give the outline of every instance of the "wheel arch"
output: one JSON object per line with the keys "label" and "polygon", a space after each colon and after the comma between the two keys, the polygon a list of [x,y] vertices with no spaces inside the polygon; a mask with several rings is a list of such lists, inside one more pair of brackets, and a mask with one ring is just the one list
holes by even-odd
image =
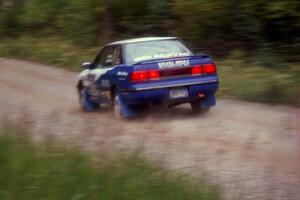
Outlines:
{"label": "wheel arch", "polygon": [[79,92],[83,89],[84,85],[83,87],[83,81],[81,80],[79,80],[76,86],[78,92]]}

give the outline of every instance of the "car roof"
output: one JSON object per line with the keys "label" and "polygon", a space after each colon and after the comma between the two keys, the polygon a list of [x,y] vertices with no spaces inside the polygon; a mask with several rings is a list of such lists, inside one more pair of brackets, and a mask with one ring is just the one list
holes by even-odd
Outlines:
{"label": "car roof", "polygon": [[114,45],[119,45],[133,43],[142,42],[153,41],[168,40],[173,39],[177,39],[177,37],[144,37],[142,38],[138,38],[123,40],[114,42],[107,45],[107,46]]}

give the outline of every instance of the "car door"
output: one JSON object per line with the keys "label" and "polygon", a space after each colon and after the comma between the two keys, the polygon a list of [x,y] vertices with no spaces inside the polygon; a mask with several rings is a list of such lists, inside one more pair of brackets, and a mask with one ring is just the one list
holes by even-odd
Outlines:
{"label": "car door", "polygon": [[90,86],[91,92],[98,95],[102,96],[102,99],[106,99],[110,96],[109,92],[110,92],[111,79],[113,78],[113,74],[109,72],[114,68],[115,64],[119,64],[123,61],[120,58],[120,47],[118,46],[108,46],[103,48],[103,49],[98,55],[92,65],[93,66],[88,75],[89,79],[89,80],[93,82]]}
{"label": "car door", "polygon": [[94,82],[98,80],[102,75],[113,68],[114,58],[114,49],[116,49],[112,46],[106,46],[108,47],[104,47],[98,55],[92,65],[93,66],[92,68],[89,72],[89,76]]}
{"label": "car door", "polygon": [[[107,68],[109,69],[99,78],[98,82],[102,89],[107,90],[109,90],[111,86],[111,85],[115,84],[117,80],[116,81],[117,76],[116,71],[114,68],[119,65],[121,65],[123,61],[121,53],[121,47],[117,45],[116,46],[112,46],[113,56],[109,56],[109,62],[111,63],[106,63],[104,59],[104,62],[102,63],[102,67]],[[113,58],[113,60],[110,59]]]}

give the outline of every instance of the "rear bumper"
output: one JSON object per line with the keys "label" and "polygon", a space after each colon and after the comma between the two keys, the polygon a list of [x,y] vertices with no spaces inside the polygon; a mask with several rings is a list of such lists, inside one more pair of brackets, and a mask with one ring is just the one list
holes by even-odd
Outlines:
{"label": "rear bumper", "polygon": [[191,86],[196,85],[200,85],[214,83],[218,83],[218,76],[216,75],[213,75],[209,76],[198,76],[192,77],[194,76],[179,78],[168,80],[160,80],[142,83],[138,83],[129,85],[127,88],[120,88],[120,91],[125,92],[145,91],[148,90],[163,89],[177,87]]}
{"label": "rear bumper", "polygon": [[[168,104],[168,105],[184,103],[200,100],[204,101],[208,100],[211,102],[207,104],[211,106],[215,105],[215,100],[214,95],[218,88],[218,80],[210,80],[192,81],[188,83],[180,83],[165,85],[161,85],[141,86],[137,88],[129,90],[125,90],[121,91],[121,97],[127,105],[146,104]],[[170,88],[185,87],[188,93],[188,97],[173,99],[170,98]],[[199,97],[199,94],[203,94],[205,97]]]}

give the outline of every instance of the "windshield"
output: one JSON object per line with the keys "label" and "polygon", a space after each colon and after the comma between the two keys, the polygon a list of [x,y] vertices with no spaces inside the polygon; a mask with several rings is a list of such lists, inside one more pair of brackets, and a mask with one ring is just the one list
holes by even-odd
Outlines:
{"label": "windshield", "polygon": [[127,63],[133,63],[150,60],[156,59],[160,59],[178,57],[190,56],[194,54],[178,40],[161,40],[159,41],[150,41],[144,42],[130,43],[125,46],[126,58]]}

